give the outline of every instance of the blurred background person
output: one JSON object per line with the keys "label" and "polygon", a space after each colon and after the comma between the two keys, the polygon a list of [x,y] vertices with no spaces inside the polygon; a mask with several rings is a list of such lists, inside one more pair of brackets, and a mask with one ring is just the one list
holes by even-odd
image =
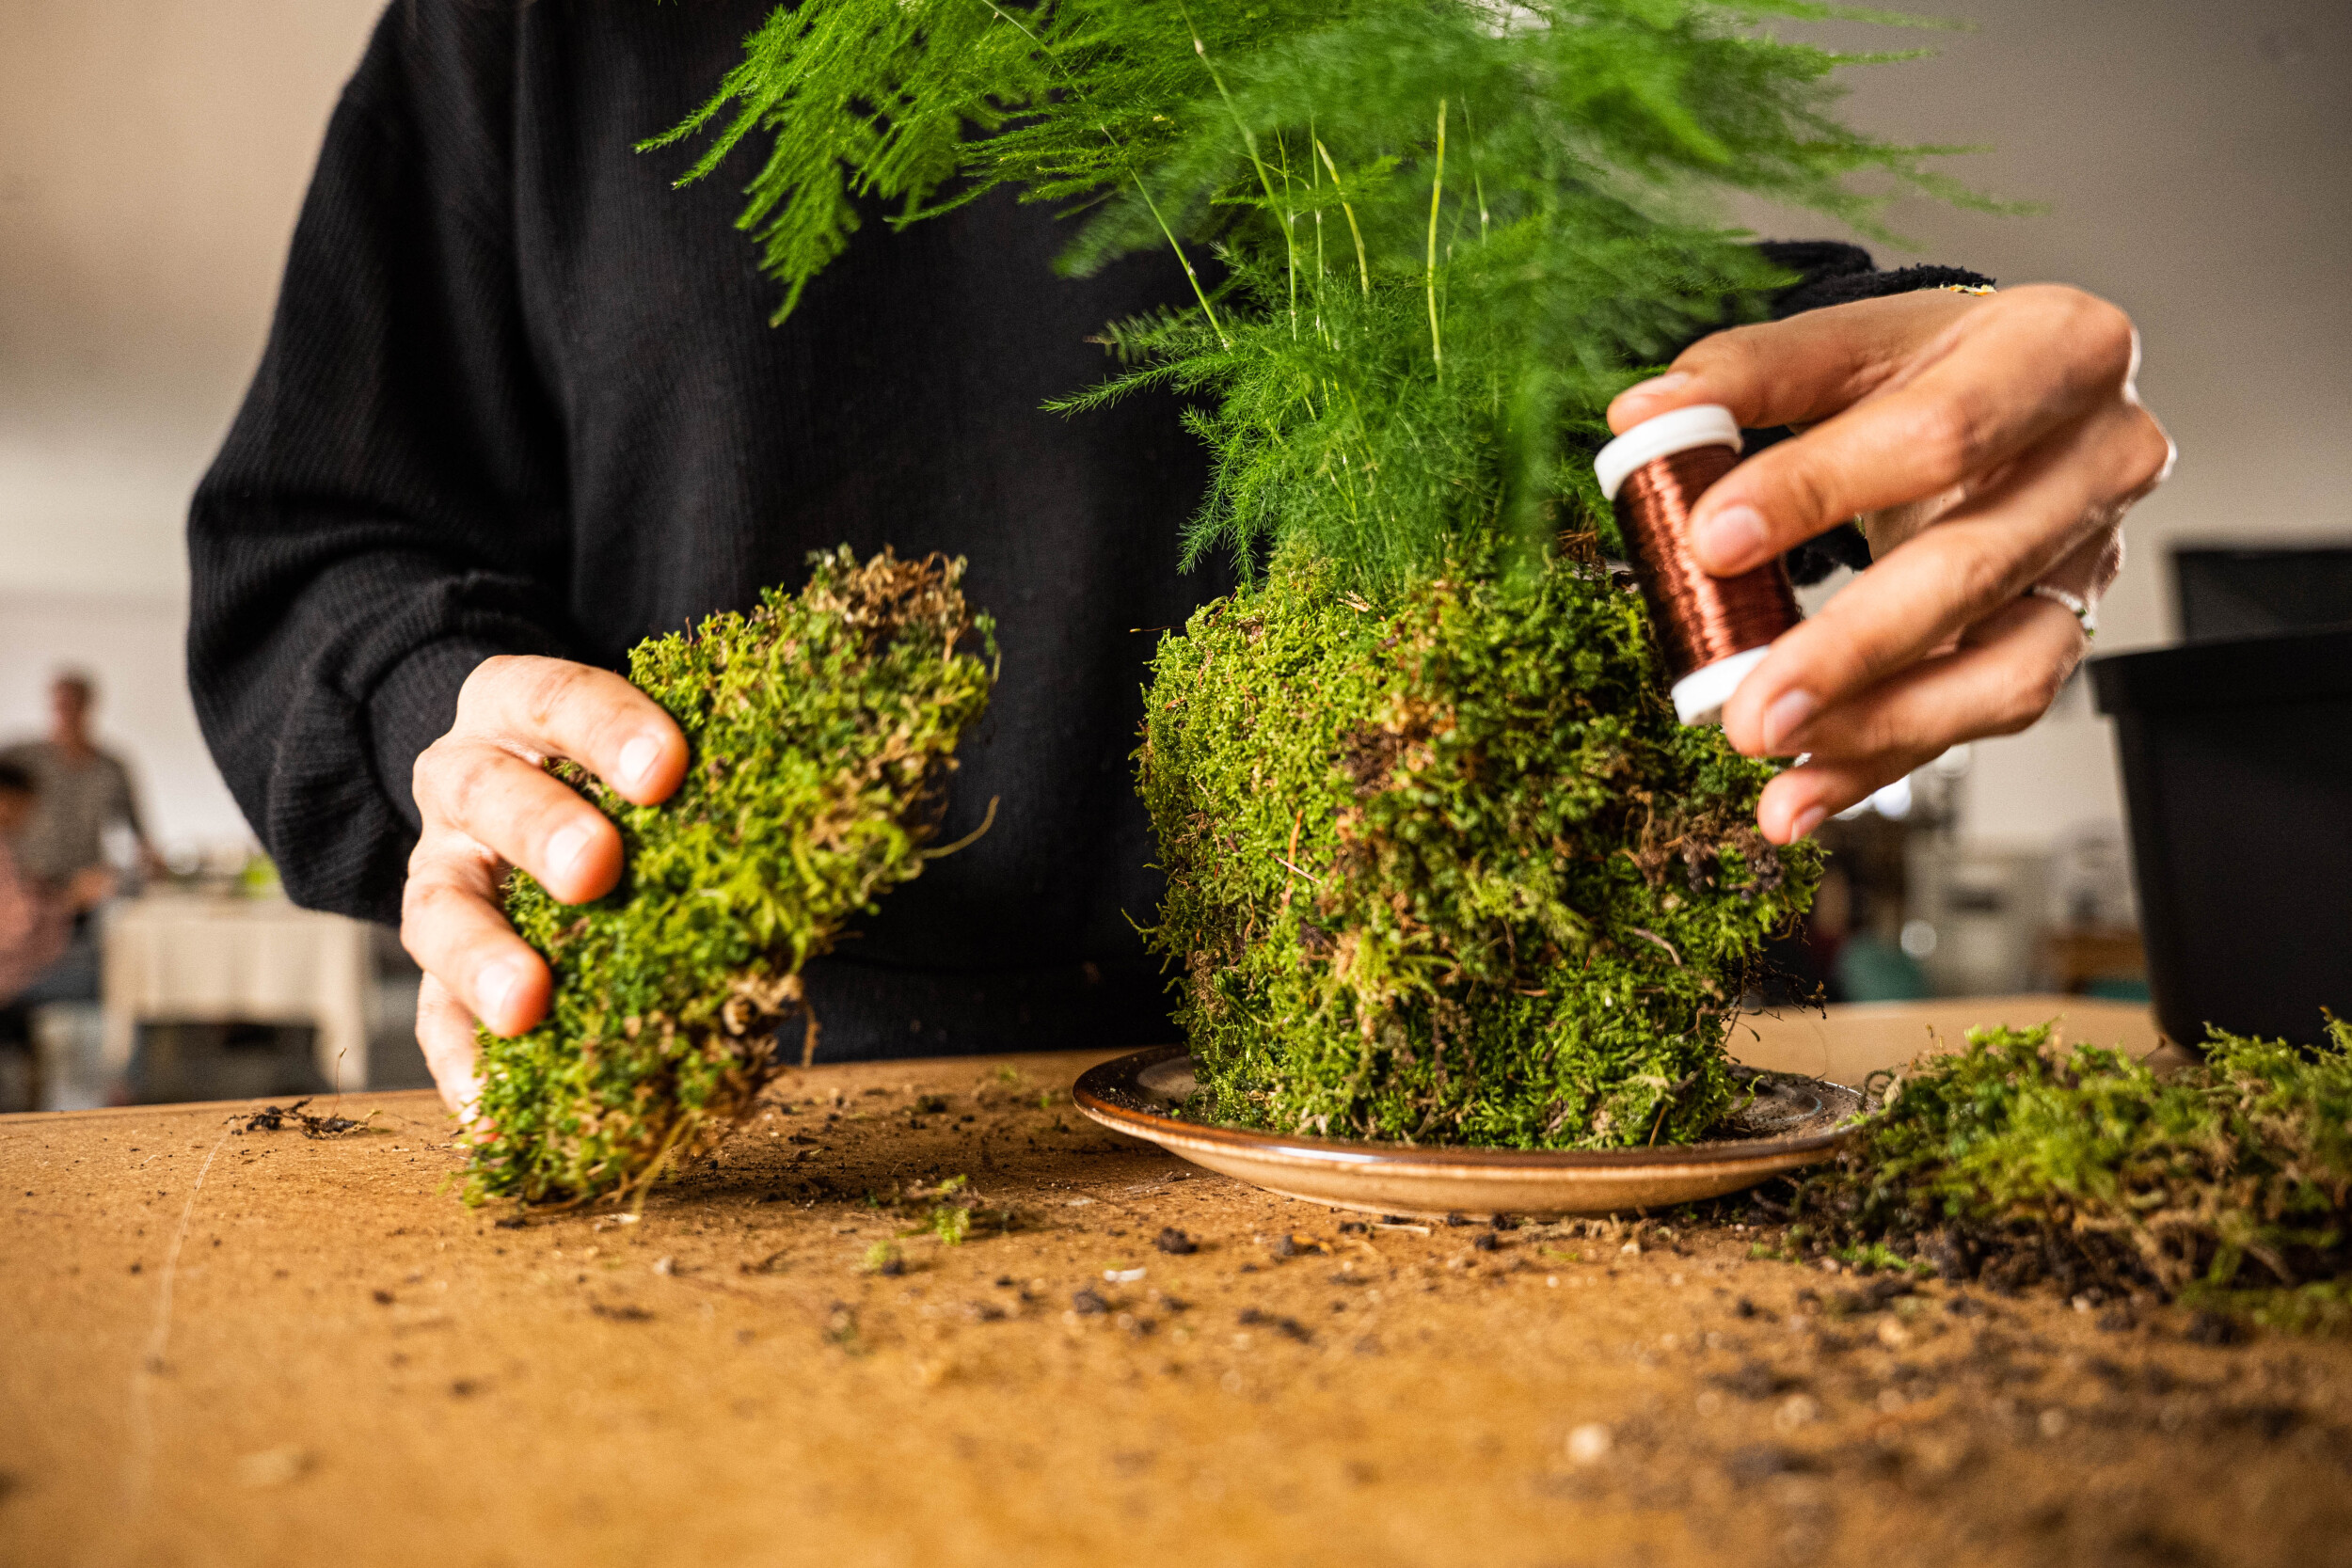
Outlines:
{"label": "blurred background person", "polygon": [[40,799],[29,822],[11,838],[23,869],[32,875],[61,880],[107,863],[105,830],[120,824],[132,833],[141,872],[151,878],[163,874],[163,863],[149,839],[128,768],[119,757],[98,747],[90,727],[98,695],[94,681],[85,673],[65,670],[53,678],[50,690],[51,727],[45,738],[19,742],[0,751],[0,759],[31,776]]}
{"label": "blurred background person", "polygon": [[104,864],[83,867],[61,881],[43,878],[21,868],[11,846],[37,817],[41,804],[37,780],[23,767],[0,760],[0,1112],[34,1109],[37,1101],[35,1063],[26,990],[67,952],[77,919],[111,894],[115,878]]}
{"label": "blurred background person", "polygon": [[[166,871],[143,822],[130,772],[120,758],[98,745],[91,728],[98,695],[94,679],[78,670],[57,673],[49,688],[51,724],[46,736],[14,743],[0,751],[0,763],[27,776],[34,793],[25,820],[4,832],[19,874],[54,889],[69,888],[89,872],[104,872],[109,890],[115,885],[105,841],[109,829],[125,828],[131,836],[138,873],[151,879]],[[19,1003],[98,1000],[100,985],[98,939],[88,913],[104,896],[85,900],[75,910],[68,942],[41,971],[19,985]]]}

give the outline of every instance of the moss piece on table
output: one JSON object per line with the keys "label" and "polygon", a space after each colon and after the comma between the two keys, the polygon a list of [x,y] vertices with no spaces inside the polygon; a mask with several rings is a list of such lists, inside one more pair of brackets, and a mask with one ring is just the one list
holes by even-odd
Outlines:
{"label": "moss piece on table", "polygon": [[1753,808],[1771,769],[1734,754],[1717,731],[1681,727],[1664,703],[1641,603],[1588,556],[1559,555],[1526,582],[1472,568],[1422,582],[1382,608],[1339,586],[1329,566],[1291,551],[1259,586],[1207,607],[1158,649],[1137,768],[1169,886],[1151,943],[1180,970],[1178,1013],[1195,1053],[1203,1113],[1223,1121],[1328,1135],[1565,1149],[1685,1142],[1704,1136],[1734,1103],[1725,1026],[1756,948],[1807,903],[1820,863],[1812,845],[1776,850],[1755,831]]}
{"label": "moss piece on table", "polygon": [[468,1196],[580,1201],[619,1193],[720,1137],[778,1069],[780,1050],[815,1047],[818,1022],[803,1006],[800,970],[891,888],[921,874],[942,813],[957,739],[984,709],[993,679],[993,624],[973,614],[961,593],[961,561],[900,561],[887,552],[862,564],[849,548],[811,557],[811,580],[797,595],[769,589],[752,612],[713,615],[691,631],[650,639],[631,653],[630,677],[680,723],[691,758],[680,788],[660,806],[632,805],[569,763],[555,768],[619,826],[627,858],[622,881],[608,896],[583,906],[563,905],[520,871],[510,879],[505,907],[517,931],[549,960],[556,983],[547,1021],[514,1039],[481,1034],[482,1116],[490,1130],[473,1148]]}
{"label": "moss piece on table", "polygon": [[1972,1031],[1965,1051],[1920,1061],[1893,1079],[1890,1101],[1840,1155],[1798,1186],[1791,1241],[1836,1245],[1890,1242],[1956,1277],[1979,1277],[2007,1289],[2051,1281],[2067,1291],[2152,1289],[2192,1305],[2287,1327],[2352,1326],[2352,1023],[2330,1021],[2328,1044],[2312,1050],[2211,1031],[2201,1062],[2165,1078],[2119,1051],[2084,1045],[2062,1051],[2052,1027]]}

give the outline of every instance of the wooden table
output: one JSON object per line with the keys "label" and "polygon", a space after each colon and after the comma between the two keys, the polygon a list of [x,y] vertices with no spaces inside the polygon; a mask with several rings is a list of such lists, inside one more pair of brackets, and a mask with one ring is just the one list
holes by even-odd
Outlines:
{"label": "wooden table", "polygon": [[[1840,1311],[1854,1280],[1747,1256],[1758,1231],[1657,1222],[1349,1230],[1354,1217],[1255,1193],[1098,1130],[1070,1110],[1067,1085],[1092,1056],[827,1065],[790,1074],[718,1160],[655,1194],[641,1222],[460,1207],[447,1125],[425,1095],[346,1096],[376,1130],[334,1141],[228,1130],[221,1104],[0,1119],[7,1241],[0,1257],[0,1562],[12,1564],[1200,1564],[2139,1563],[2342,1562],[2352,1540],[2352,1350],[2272,1338],[2237,1347],[2192,1343],[2175,1308],[1986,1298],[1936,1284],[1884,1310]],[[1025,1217],[1019,1231],[946,1248],[864,1200],[959,1173]],[[1926,1013],[1768,1027],[1750,1049],[1909,1054]],[[2036,1001],[1966,1007],[1974,1018],[2048,1016]],[[901,1247],[905,1273],[865,1272],[877,1242]],[[1158,1250],[1172,1227],[1199,1250]]]}
{"label": "wooden table", "polygon": [[354,1086],[368,1083],[367,1026],[374,980],[368,927],[354,919],[297,908],[284,899],[156,894],[112,907],[106,912],[103,942],[103,1062],[109,1076],[119,1077],[129,1066],[136,1024],[146,1022],[309,1023],[316,1028],[312,1057],[324,1083]]}

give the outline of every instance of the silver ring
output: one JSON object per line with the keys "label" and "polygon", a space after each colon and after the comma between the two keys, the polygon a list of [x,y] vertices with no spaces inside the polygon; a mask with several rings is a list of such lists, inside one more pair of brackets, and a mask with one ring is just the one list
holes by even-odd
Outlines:
{"label": "silver ring", "polygon": [[2069,591],[2047,584],[2036,584],[2026,589],[2026,596],[2041,598],[2065,609],[2076,619],[2086,640],[2095,639],[2097,627],[2095,608],[2089,600]]}

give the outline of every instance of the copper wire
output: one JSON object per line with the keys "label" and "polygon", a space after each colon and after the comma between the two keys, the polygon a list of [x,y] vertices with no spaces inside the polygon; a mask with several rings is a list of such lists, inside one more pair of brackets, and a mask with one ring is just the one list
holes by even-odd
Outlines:
{"label": "copper wire", "polygon": [[1767,643],[1800,622],[1801,614],[1784,567],[1777,559],[1731,578],[1717,578],[1700,566],[1687,544],[1688,521],[1702,494],[1738,463],[1738,452],[1724,445],[1704,445],[1654,459],[1625,477],[1614,499],[1614,511],[1673,681],[1723,658]]}

